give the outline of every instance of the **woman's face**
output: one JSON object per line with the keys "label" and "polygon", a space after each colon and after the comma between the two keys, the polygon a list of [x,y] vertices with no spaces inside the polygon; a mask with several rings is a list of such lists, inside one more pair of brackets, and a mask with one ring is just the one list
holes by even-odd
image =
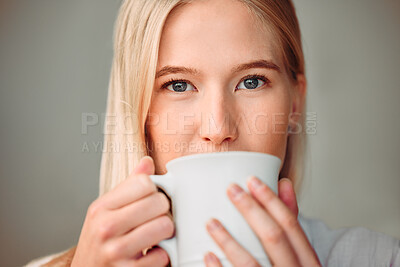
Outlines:
{"label": "woman's face", "polygon": [[284,160],[286,150],[289,115],[298,102],[299,97],[285,70],[274,39],[271,34],[258,28],[244,5],[237,1],[229,0],[209,0],[194,2],[176,9],[168,16],[161,39],[155,84],[151,105],[147,121],[147,140],[151,150],[150,155],[154,158],[157,174],[166,173],[165,165],[168,161],[184,155],[219,151],[253,151],[273,154]]}

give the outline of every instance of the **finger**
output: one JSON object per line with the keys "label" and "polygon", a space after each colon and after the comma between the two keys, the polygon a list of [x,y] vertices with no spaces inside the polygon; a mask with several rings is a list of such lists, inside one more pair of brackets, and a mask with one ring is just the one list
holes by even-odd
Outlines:
{"label": "finger", "polygon": [[271,262],[279,266],[298,266],[298,262],[297,257],[286,236],[284,231],[281,227],[256,201],[239,186],[233,183],[228,190],[228,195],[235,206],[240,212],[254,231],[261,242]]}
{"label": "finger", "polygon": [[206,267],[223,267],[219,260],[215,254],[211,252],[209,252],[204,256],[204,260]]}
{"label": "finger", "polygon": [[248,186],[252,194],[263,206],[274,219],[283,229],[293,248],[297,255],[302,266],[319,266],[319,260],[314,251],[298,221],[296,216],[276,195],[269,187],[264,184],[257,178],[253,176],[248,181]]}
{"label": "finger", "polygon": [[164,215],[152,220],[136,228],[128,233],[124,235],[110,240],[106,245],[105,252],[109,260],[113,260],[125,258],[131,258],[139,252],[146,248],[151,247],[157,244],[163,240],[172,237],[175,228],[171,220],[168,216]]}
{"label": "finger", "polygon": [[[239,244],[229,233],[217,219],[211,219],[207,224],[207,230],[213,239],[221,249],[227,257],[231,263],[235,266],[250,266],[254,267],[259,265],[252,255]],[[220,266],[218,265],[211,265],[214,266]]]}
{"label": "finger", "polygon": [[150,250],[146,255],[141,257],[137,260],[131,266],[143,267],[148,266],[153,266],[157,267],[158,266],[162,267],[166,266],[169,262],[169,257],[166,251],[158,247]]}
{"label": "finger", "polygon": [[298,208],[296,196],[293,186],[292,182],[289,178],[283,178],[279,180],[278,185],[278,195],[279,197],[293,213],[297,218],[298,215]]}
{"label": "finger", "polygon": [[111,190],[101,197],[101,202],[104,207],[108,209],[117,209],[122,207],[133,202],[142,198],[152,193],[157,192],[157,188],[151,180],[149,176],[154,173],[154,162],[151,157],[145,156],[147,157],[143,157],[139,164],[136,168],[128,177],[128,178],[116,186],[115,189]]}
{"label": "finger", "polygon": [[170,209],[170,203],[166,196],[162,193],[157,192],[139,200],[131,204],[119,209],[112,213],[112,220],[108,219],[109,223],[108,225],[102,225],[109,231],[111,236],[116,236],[124,234],[136,227],[143,224],[152,219],[168,213]]}
{"label": "finger", "polygon": [[152,158],[149,156],[144,156],[140,161],[138,165],[134,168],[133,173],[133,174],[144,173],[150,175],[154,174],[155,170],[154,162]]}

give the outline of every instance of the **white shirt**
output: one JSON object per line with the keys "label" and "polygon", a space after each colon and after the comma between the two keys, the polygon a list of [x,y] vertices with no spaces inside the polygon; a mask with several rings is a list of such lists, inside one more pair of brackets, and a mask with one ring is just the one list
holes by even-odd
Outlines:
{"label": "white shirt", "polygon": [[[346,266],[356,267],[360,266],[365,267],[400,267],[400,241],[390,236],[377,232],[375,232],[363,227],[342,228],[334,230],[330,229],[321,220],[306,218],[299,214],[298,219],[311,244],[315,250],[320,260],[322,266],[333,267],[348,267]],[[64,252],[50,255],[32,261],[25,266],[29,267],[39,267]]]}
{"label": "white shirt", "polygon": [[342,228],[335,230],[330,229],[321,220],[306,218],[299,214],[298,219],[311,244],[315,250],[320,260],[322,266],[335,267],[357,266],[369,267],[400,267],[400,241],[390,236],[361,227]]}

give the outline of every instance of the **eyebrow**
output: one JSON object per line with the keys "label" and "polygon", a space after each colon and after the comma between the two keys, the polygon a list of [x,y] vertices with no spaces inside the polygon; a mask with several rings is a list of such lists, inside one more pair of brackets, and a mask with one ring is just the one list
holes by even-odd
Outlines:
{"label": "eyebrow", "polygon": [[[236,66],[231,69],[231,72],[234,73],[254,68],[262,68],[274,70],[280,73],[281,71],[279,67],[279,66],[272,62],[267,60],[255,60],[257,61],[252,61],[247,63],[241,64]],[[199,75],[200,71],[196,69],[192,68],[177,66],[171,66],[167,65],[160,70],[156,73],[156,79],[158,78],[169,74],[182,73],[194,75]]]}

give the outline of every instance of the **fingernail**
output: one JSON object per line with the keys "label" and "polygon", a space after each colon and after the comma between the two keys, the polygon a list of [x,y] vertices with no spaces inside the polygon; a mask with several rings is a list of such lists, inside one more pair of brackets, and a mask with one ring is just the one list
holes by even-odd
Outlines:
{"label": "fingernail", "polygon": [[240,198],[243,194],[244,193],[243,189],[239,186],[235,184],[233,184],[229,187],[229,191],[234,200],[236,200],[240,199]]}
{"label": "fingernail", "polygon": [[149,156],[147,155],[143,157],[142,157],[140,161],[140,164],[142,164],[145,158],[147,158],[151,160],[153,159]]}
{"label": "fingernail", "polygon": [[151,160],[153,159],[149,156],[147,155],[143,157],[142,160],[146,158],[149,158]]}
{"label": "fingernail", "polygon": [[218,261],[216,257],[213,253],[209,252],[208,252],[205,257],[206,264],[207,263],[217,263]]}
{"label": "fingernail", "polygon": [[211,219],[207,224],[207,227],[209,231],[214,231],[221,228],[221,224],[216,220],[215,219]]}
{"label": "fingernail", "polygon": [[284,177],[286,178],[282,178],[278,181],[284,182],[282,181],[287,182],[291,184],[292,184],[292,181],[288,178]]}
{"label": "fingernail", "polygon": [[250,185],[253,189],[257,189],[261,187],[262,185],[261,181],[257,178],[253,176],[252,176],[250,181]]}

